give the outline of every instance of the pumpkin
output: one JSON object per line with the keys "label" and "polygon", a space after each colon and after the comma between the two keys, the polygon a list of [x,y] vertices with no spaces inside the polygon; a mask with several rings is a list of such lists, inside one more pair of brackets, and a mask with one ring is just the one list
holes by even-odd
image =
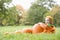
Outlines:
{"label": "pumpkin", "polygon": [[33,34],[45,32],[43,33],[55,33],[55,27],[54,26],[50,26],[49,28],[49,26],[45,24],[40,22],[41,23],[38,23],[34,25],[32,30]]}
{"label": "pumpkin", "polygon": [[55,33],[55,27],[53,26],[48,27],[47,25],[45,33]]}
{"label": "pumpkin", "polygon": [[32,33],[32,28],[24,28],[22,31],[22,33]]}
{"label": "pumpkin", "polygon": [[33,27],[33,29],[32,29],[34,34],[38,33],[42,33],[42,32],[46,31],[46,25],[45,24],[40,22],[40,23],[35,24]]}

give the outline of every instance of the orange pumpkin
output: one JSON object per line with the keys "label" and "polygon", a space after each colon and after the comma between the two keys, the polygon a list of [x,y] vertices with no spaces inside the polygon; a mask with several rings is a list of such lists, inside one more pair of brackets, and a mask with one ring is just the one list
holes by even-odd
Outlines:
{"label": "orange pumpkin", "polygon": [[35,24],[33,27],[33,32],[34,34],[39,33],[46,31],[46,25],[43,23],[37,23],[39,24]]}
{"label": "orange pumpkin", "polygon": [[46,27],[46,29],[45,33],[55,33],[55,27],[53,26],[49,26],[51,27]]}
{"label": "orange pumpkin", "polygon": [[54,33],[55,31],[55,27],[53,26],[49,27],[49,26],[43,23],[38,23],[34,25],[32,30],[33,34],[45,32],[43,33]]}

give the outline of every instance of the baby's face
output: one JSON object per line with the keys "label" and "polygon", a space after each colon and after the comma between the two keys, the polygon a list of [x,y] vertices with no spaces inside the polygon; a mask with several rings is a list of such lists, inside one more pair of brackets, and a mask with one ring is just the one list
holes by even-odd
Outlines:
{"label": "baby's face", "polygon": [[45,23],[50,23],[50,19],[48,18],[46,18],[45,21]]}

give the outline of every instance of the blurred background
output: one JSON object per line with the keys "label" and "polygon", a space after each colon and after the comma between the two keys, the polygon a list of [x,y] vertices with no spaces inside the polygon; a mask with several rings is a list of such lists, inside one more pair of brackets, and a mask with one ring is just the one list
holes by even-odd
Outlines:
{"label": "blurred background", "polygon": [[36,23],[40,22],[44,22],[44,18],[47,16],[52,16],[54,21],[54,25],[57,27],[58,26],[60,26],[60,0],[0,0],[0,26],[13,26],[26,25],[34,25]]}

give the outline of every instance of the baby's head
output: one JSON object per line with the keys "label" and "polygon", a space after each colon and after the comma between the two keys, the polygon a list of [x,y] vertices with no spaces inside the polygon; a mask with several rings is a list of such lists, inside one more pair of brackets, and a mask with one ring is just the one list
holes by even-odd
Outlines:
{"label": "baby's head", "polygon": [[53,24],[53,17],[49,16],[48,15],[45,19],[45,23],[48,24]]}

